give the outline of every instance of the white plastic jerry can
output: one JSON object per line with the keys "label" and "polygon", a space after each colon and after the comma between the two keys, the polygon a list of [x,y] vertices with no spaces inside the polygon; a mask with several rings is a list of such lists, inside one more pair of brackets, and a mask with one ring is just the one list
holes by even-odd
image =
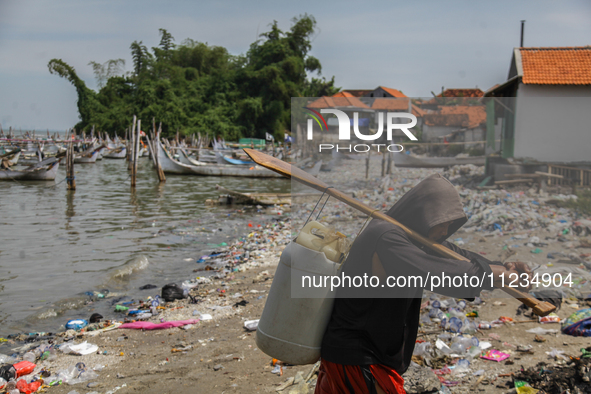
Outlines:
{"label": "white plastic jerry can", "polygon": [[292,242],[285,248],[281,256],[265,306],[257,328],[256,343],[263,352],[272,357],[290,364],[298,365],[315,363],[320,357],[322,339],[329,321],[334,302],[334,292],[330,292],[330,285],[317,287],[310,286],[312,279],[337,274],[339,263],[329,260],[326,254],[327,246],[320,252],[298,244],[302,239],[305,244],[311,239],[300,237],[306,232],[302,231],[298,237],[298,243]]}

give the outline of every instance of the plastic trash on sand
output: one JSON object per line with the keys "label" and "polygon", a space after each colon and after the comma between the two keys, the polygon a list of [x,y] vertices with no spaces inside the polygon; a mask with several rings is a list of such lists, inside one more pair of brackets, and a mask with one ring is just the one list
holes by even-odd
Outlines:
{"label": "plastic trash on sand", "polygon": [[83,319],[74,319],[76,320],[71,320],[67,322],[65,326],[67,330],[68,329],[73,329],[77,331],[80,330],[88,325],[88,321]]}
{"label": "plastic trash on sand", "polygon": [[244,321],[244,326],[247,330],[251,331],[255,331],[256,330],[258,326],[259,320],[257,319],[257,320]]}
{"label": "plastic trash on sand", "polygon": [[480,356],[480,358],[493,361],[499,362],[504,360],[510,357],[510,355],[506,353],[501,352],[497,350],[492,349],[487,351]]}
{"label": "plastic trash on sand", "polygon": [[36,382],[27,383],[25,379],[17,380],[16,387],[20,393],[29,394],[34,393],[43,384],[43,380],[35,381]]}
{"label": "plastic trash on sand", "polygon": [[190,324],[195,324],[199,322],[199,320],[193,319],[178,321],[174,321],[159,323],[158,324],[144,321],[140,321],[136,322],[123,324],[117,328],[121,329],[143,329],[148,330],[165,329],[182,326]]}
{"label": "plastic trash on sand", "polygon": [[86,341],[80,344],[71,344],[67,343],[61,346],[60,345],[60,350],[65,353],[75,354],[80,355],[85,355],[89,354],[94,353],[98,350],[98,346],[93,344],[89,344]]}
{"label": "plastic trash on sand", "polygon": [[448,345],[444,343],[441,339],[438,338],[436,342],[436,348],[442,352],[442,353],[447,355],[452,353],[452,351]]}
{"label": "plastic trash on sand", "polygon": [[569,316],[565,321],[562,326],[562,332],[565,334],[575,336],[591,336],[591,308],[585,308],[577,311]]}
{"label": "plastic trash on sand", "polygon": [[535,327],[535,328],[527,330],[525,331],[528,333],[536,334],[541,335],[557,332],[559,331],[555,329],[547,329],[540,327]]}

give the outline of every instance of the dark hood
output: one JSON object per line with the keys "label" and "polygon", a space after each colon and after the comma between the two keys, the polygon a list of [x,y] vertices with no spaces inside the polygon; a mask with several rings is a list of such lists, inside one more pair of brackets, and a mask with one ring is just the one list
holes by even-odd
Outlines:
{"label": "dark hood", "polygon": [[449,221],[453,221],[449,228],[447,236],[437,242],[443,241],[457,231],[460,227],[466,223],[467,218],[464,212],[459,194],[451,183],[439,174],[434,174],[423,180],[403,196],[386,214],[395,219],[405,226],[417,232],[427,238],[430,229],[439,224]]}

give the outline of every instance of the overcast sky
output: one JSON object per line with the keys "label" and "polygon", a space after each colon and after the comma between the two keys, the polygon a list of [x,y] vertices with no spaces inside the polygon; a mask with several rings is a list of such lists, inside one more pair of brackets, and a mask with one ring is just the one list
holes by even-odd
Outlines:
{"label": "overcast sky", "polygon": [[97,89],[90,62],[121,58],[126,59],[126,72],[131,70],[130,44],[137,39],[150,48],[159,44],[159,28],[168,29],[179,45],[185,38],[225,47],[233,54],[245,53],[258,34],[266,32],[274,19],[282,30],[289,30],[291,18],[307,12],[316,18],[318,30],[313,40],[311,53],[322,62],[322,76],[335,76],[337,86],[352,89],[372,89],[380,85],[398,89],[413,97],[429,96],[443,88],[468,88],[477,86],[484,90],[506,79],[513,47],[519,46],[520,20],[526,19],[524,46],[591,46],[591,1],[397,1],[250,1],[230,0],[206,1],[54,0],[0,0],[0,122],[4,128],[65,130],[78,122],[75,89],[68,81],[48,72],[47,63],[51,58],[59,58],[72,65],[90,88]]}

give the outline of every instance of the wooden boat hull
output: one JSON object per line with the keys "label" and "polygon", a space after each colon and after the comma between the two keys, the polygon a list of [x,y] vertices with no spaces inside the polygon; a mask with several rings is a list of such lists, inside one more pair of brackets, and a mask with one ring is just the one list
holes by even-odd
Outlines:
{"label": "wooden boat hull", "polygon": [[157,143],[158,157],[162,169],[165,173],[189,175],[214,176],[229,176],[240,177],[263,178],[284,178],[283,176],[272,171],[259,166],[247,167],[228,165],[213,165],[194,166],[180,163],[169,156],[160,143]]}
{"label": "wooden boat hull", "polygon": [[74,163],[86,164],[89,163],[95,163],[97,159],[99,154],[98,151],[94,151],[91,155],[86,156],[79,156],[74,158]]}
{"label": "wooden boat hull", "polygon": [[212,163],[207,163],[192,159],[189,157],[184,149],[180,149],[179,152],[179,159],[178,161],[183,164],[189,165],[196,166],[210,165]]}
{"label": "wooden boat hull", "polygon": [[109,150],[103,154],[103,158],[112,159],[125,159],[126,157],[126,149],[127,148],[124,147],[120,148],[116,148]]}
{"label": "wooden boat hull", "polygon": [[222,153],[218,151],[217,150],[216,155],[220,158],[221,158],[225,164],[238,165],[251,165],[249,166],[257,165],[254,162],[241,160],[228,157]]}
{"label": "wooden boat hull", "polygon": [[0,162],[3,162],[5,166],[11,167],[17,165],[18,162],[21,155],[21,151],[19,151],[11,155],[0,159]]}
{"label": "wooden boat hull", "polygon": [[16,170],[0,170],[0,180],[4,180],[11,181],[9,180],[24,181],[52,181],[56,178],[58,170],[59,165],[59,161],[57,161],[44,168],[40,168],[32,170],[24,170],[20,171]]}

